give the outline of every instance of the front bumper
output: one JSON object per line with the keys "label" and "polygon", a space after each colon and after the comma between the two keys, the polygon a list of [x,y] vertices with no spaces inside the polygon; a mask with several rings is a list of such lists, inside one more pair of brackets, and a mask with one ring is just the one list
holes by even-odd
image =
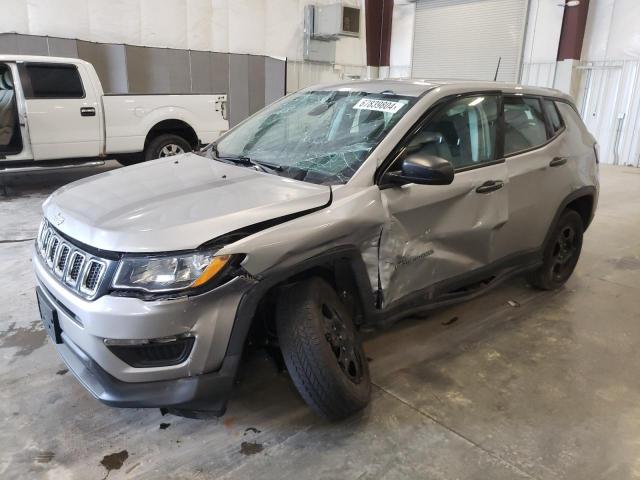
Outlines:
{"label": "front bumper", "polygon": [[218,371],[189,377],[151,382],[122,382],[110,375],[76,345],[64,334],[64,333],[62,334],[63,344],[56,344],[56,349],[68,368],[85,388],[97,399],[108,406],[127,408],[137,408],[164,407],[190,411],[207,412],[213,415],[223,415],[228,397],[232,389],[240,359],[240,355],[225,357],[222,366]]}
{"label": "front bumper", "polygon": [[[61,331],[62,344],[55,344],[58,352],[71,371],[89,392],[105,404],[118,407],[171,407],[188,410],[201,410],[221,414],[234,381],[247,332],[254,310],[239,307],[254,304],[247,301],[248,295],[258,283],[250,278],[238,277],[215,289],[198,296],[164,300],[146,301],[136,298],[105,295],[93,301],[84,300],[67,289],[47,268],[38,254],[34,253],[33,264],[41,293],[56,309]],[[111,352],[104,342],[104,338],[125,340],[152,339],[185,334],[192,335],[196,339],[188,358],[180,364],[142,368],[132,367]]]}

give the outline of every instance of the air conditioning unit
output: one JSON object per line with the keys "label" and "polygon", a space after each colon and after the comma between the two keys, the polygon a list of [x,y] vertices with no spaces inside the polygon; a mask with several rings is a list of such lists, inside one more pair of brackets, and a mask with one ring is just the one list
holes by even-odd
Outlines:
{"label": "air conditioning unit", "polygon": [[313,33],[312,38],[320,40],[335,40],[340,36],[350,36],[359,37],[360,33],[360,8],[346,6],[340,3],[335,4],[321,5],[313,7]]}

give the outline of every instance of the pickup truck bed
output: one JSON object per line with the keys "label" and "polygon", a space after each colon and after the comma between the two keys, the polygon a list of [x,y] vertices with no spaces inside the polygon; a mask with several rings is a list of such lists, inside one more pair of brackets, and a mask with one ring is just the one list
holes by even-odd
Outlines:
{"label": "pickup truck bed", "polygon": [[197,126],[198,143],[210,143],[228,128],[228,124],[221,124],[219,111],[226,100],[226,95],[191,94],[193,95],[105,95],[102,99],[105,119],[106,141],[106,152],[110,154],[142,151],[148,134],[154,127],[164,122],[166,130],[174,132],[180,131],[188,137],[194,134],[184,131],[186,127],[180,128],[180,123],[191,126]]}

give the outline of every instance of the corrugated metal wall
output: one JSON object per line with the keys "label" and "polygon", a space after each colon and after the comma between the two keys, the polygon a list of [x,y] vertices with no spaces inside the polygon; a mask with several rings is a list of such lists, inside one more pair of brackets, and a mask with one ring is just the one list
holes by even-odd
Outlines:
{"label": "corrugated metal wall", "polygon": [[521,72],[520,83],[527,85],[533,86],[553,88],[556,74],[556,62],[545,62],[543,63],[523,63]]}
{"label": "corrugated metal wall", "polygon": [[583,72],[581,79],[581,87],[577,102],[585,123],[600,145],[601,160],[605,163],[640,166],[640,61],[631,61],[613,61],[581,62],[580,68]]}
{"label": "corrugated metal wall", "polygon": [[13,54],[57,56],[80,58],[92,63],[102,83],[105,93],[175,94],[196,93],[226,93],[229,97],[229,119],[232,126],[269,103],[284,95],[286,61],[279,59],[258,55],[220,53],[214,52],[89,42],[80,40],[19,34],[0,34],[0,53]]}
{"label": "corrugated metal wall", "polygon": [[499,70],[498,81],[516,81],[519,76],[528,3],[528,0],[419,0],[416,7],[413,49],[412,76],[420,78],[455,78],[485,80],[493,80],[499,58],[502,57]]}
{"label": "corrugated metal wall", "polygon": [[[600,159],[602,163],[625,165],[640,167],[640,60],[610,60],[608,61],[581,61],[576,68],[580,71],[580,88],[577,95],[576,105],[587,127],[597,140],[600,146]],[[523,65],[521,79],[522,84],[553,88],[558,63],[528,63]]]}

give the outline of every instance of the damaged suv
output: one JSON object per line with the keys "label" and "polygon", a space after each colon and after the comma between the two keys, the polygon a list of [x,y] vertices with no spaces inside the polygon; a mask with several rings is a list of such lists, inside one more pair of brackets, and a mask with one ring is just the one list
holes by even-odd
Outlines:
{"label": "damaged suv", "polygon": [[369,401],[371,386],[369,369],[358,332],[363,327],[382,327],[410,314],[471,297],[515,274],[525,273],[534,287],[552,290],[564,285],[579,259],[584,231],[593,217],[598,195],[597,145],[583,124],[570,98],[558,91],[494,83],[406,81],[360,81],[305,89],[266,107],[199,152],[182,154],[105,173],[67,185],[53,193],[43,205],[44,215],[33,256],[41,317],[60,355],[76,378],[100,401],[116,407],[165,407],[178,414],[197,417],[223,414],[246,345],[278,345],[294,385],[313,410],[327,419],[341,419],[363,408]]}

